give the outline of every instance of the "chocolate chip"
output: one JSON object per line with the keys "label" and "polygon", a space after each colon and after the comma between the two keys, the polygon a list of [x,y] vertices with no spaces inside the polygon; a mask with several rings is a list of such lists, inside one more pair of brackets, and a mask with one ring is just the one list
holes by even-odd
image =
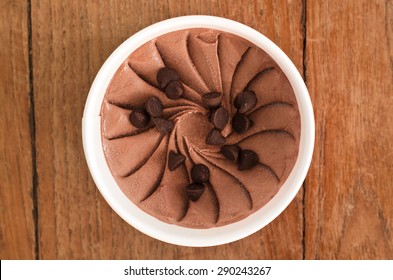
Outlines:
{"label": "chocolate chip", "polygon": [[167,97],[171,99],[177,99],[184,93],[184,89],[182,84],[181,82],[176,80],[177,81],[173,81],[169,82],[164,91]]}
{"label": "chocolate chip", "polygon": [[237,95],[234,101],[234,105],[238,110],[239,111],[237,112],[244,113],[250,110],[256,106],[257,100],[256,96],[254,92],[249,90],[246,90]]}
{"label": "chocolate chip", "polygon": [[206,93],[202,98],[203,101],[205,105],[211,108],[220,106],[222,99],[222,94],[218,92],[208,92],[210,93]]}
{"label": "chocolate chip", "polygon": [[129,118],[131,123],[134,127],[140,128],[144,128],[145,127],[149,124],[150,120],[150,117],[146,110],[142,108],[135,108],[131,113]]}
{"label": "chocolate chip", "polygon": [[152,96],[154,97],[150,97],[146,103],[145,106],[146,111],[153,117],[159,117],[162,115],[163,107],[163,106],[159,98]]}
{"label": "chocolate chip", "polygon": [[206,144],[211,145],[221,145],[225,144],[226,140],[226,138],[225,138],[221,135],[220,131],[214,128],[209,132],[209,133],[205,141]]}
{"label": "chocolate chip", "polygon": [[168,167],[170,171],[172,171],[179,167],[179,166],[183,164],[186,159],[187,158],[183,155],[172,151],[169,152],[168,161]]}
{"label": "chocolate chip", "polygon": [[231,161],[237,161],[240,150],[240,147],[236,145],[226,145],[222,146],[220,151],[224,156],[227,159]]}
{"label": "chocolate chip", "polygon": [[228,123],[229,121],[229,111],[222,107],[220,107],[213,112],[211,116],[211,120],[215,127],[219,129],[219,130],[223,130]]}
{"label": "chocolate chip", "polygon": [[259,160],[258,156],[254,151],[250,150],[241,150],[239,154],[238,163],[239,163],[238,168],[238,170],[246,170],[251,168],[258,164]]}
{"label": "chocolate chip", "polygon": [[203,164],[197,164],[193,166],[191,170],[191,177],[194,183],[204,183],[208,181],[210,177],[210,172],[207,166]]}
{"label": "chocolate chip", "polygon": [[237,133],[241,134],[248,130],[251,124],[250,120],[244,114],[240,113],[237,113],[233,116],[232,121],[232,127]]}
{"label": "chocolate chip", "polygon": [[154,118],[153,121],[158,131],[162,134],[166,134],[173,130],[173,123],[169,120],[168,120],[161,118]]}
{"label": "chocolate chip", "polygon": [[189,198],[191,201],[195,202],[200,198],[203,193],[205,189],[205,186],[202,184],[197,183],[193,183],[186,186],[186,190]]}
{"label": "chocolate chip", "polygon": [[159,70],[157,74],[157,80],[159,87],[161,87],[163,89],[167,86],[170,81],[179,80],[179,76],[177,72],[174,70],[168,67],[164,67]]}

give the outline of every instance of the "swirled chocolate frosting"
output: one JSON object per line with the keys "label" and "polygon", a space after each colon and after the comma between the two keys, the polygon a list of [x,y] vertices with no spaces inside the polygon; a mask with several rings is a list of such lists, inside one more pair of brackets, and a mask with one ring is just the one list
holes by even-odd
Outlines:
{"label": "swirled chocolate frosting", "polygon": [[300,116],[294,92],[287,78],[274,60],[261,49],[248,41],[232,34],[212,29],[187,29],[166,34],[151,40],[134,51],[118,69],[106,91],[101,111],[101,123],[103,150],[109,167],[119,187],[133,203],[149,214],[165,222],[191,228],[207,228],[226,225],[241,220],[261,208],[276,194],[291,172],[298,155],[300,132]]}

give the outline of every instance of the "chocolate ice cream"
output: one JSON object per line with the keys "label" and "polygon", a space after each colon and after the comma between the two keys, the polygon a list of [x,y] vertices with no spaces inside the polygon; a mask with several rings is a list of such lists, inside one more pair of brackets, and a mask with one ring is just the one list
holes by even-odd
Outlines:
{"label": "chocolate ice cream", "polygon": [[300,132],[300,116],[294,92],[287,78],[272,58],[261,49],[250,42],[235,35],[214,29],[187,29],[166,34],[152,40],[135,50],[117,70],[106,92],[101,111],[102,142],[107,163],[118,185],[130,200],[144,211],[165,222],[191,228],[207,228],[226,225],[241,220],[264,206],[278,191],[289,175],[298,156]]}

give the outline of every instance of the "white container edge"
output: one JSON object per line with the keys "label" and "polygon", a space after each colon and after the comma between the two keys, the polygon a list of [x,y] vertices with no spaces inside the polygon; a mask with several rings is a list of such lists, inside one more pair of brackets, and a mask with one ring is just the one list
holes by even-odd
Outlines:
{"label": "white container edge", "polygon": [[[245,25],[228,19],[210,16],[185,16],[170,19],[154,24],[136,33],[119,46],[110,56],[99,71],[91,87],[86,103],[82,121],[82,133],[84,150],[89,169],[96,184],[104,198],[116,213],[132,226],[144,233],[159,240],[178,245],[198,247],[220,245],[241,239],[259,230],[276,218],[291,202],[301,187],[310,165],[314,146],[315,128],[313,110],[310,98],[307,89],[301,76],[287,55],[271,41],[259,32]],[[299,107],[301,122],[301,132],[299,154],[298,158],[291,173],[277,194],[262,208],[241,221],[225,226],[208,229],[193,229],[167,224],[151,216],[140,209],[127,198],[117,185],[110,171],[105,159],[101,143],[100,112],[101,106],[106,89],[114,73],[129,55],[133,51],[146,42],[168,32],[187,28],[212,28],[236,34],[248,40],[264,50],[276,61],[288,78],[294,90]]]}

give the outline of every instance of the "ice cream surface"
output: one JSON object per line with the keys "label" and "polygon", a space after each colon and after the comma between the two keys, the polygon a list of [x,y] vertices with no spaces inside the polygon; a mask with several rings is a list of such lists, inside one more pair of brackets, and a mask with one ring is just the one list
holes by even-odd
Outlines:
{"label": "ice cream surface", "polygon": [[261,49],[250,42],[233,34],[213,29],[186,29],[165,34],[146,43],[131,53],[114,75],[106,91],[101,110],[102,145],[108,166],[118,185],[128,198],[141,209],[160,220],[169,223],[192,228],[207,228],[226,225],[241,220],[261,208],[276,194],[291,172],[298,156],[300,132],[300,116],[294,92],[287,78],[273,59]]}

